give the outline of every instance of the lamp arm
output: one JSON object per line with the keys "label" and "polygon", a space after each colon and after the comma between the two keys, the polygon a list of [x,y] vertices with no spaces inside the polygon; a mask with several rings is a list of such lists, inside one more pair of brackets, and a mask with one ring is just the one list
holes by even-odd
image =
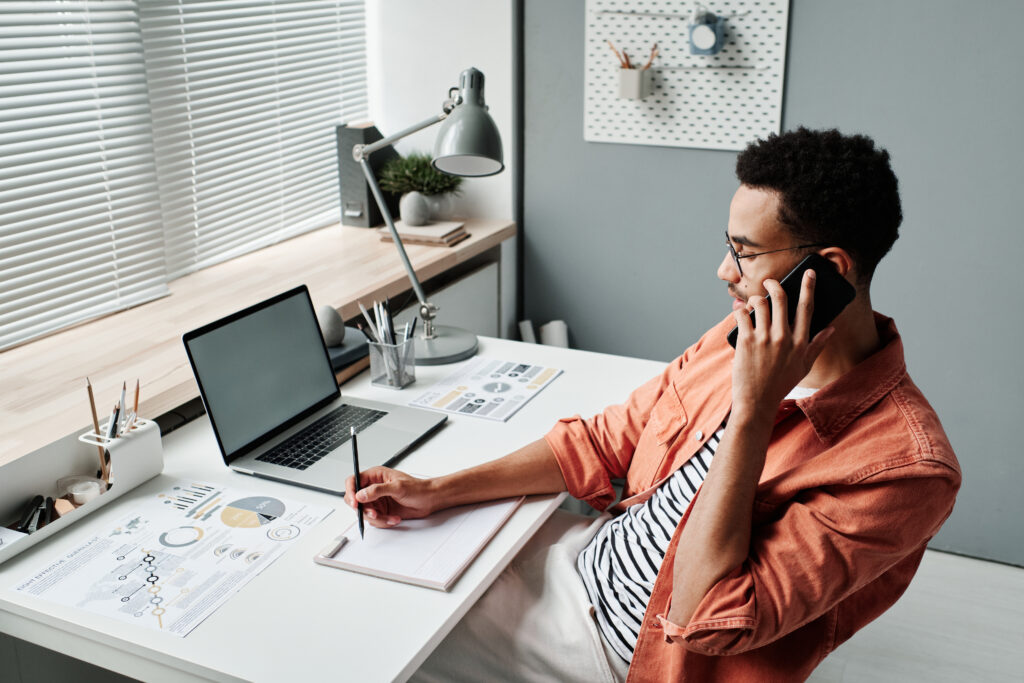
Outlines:
{"label": "lamp arm", "polygon": [[437,306],[427,301],[427,295],[423,293],[423,288],[406,251],[406,247],[402,243],[390,212],[385,201],[373,172],[365,156],[359,160],[359,166],[362,170],[362,175],[366,176],[368,185],[380,210],[401,260],[402,265],[406,266],[406,272],[409,276],[409,280],[413,285],[413,289],[420,304],[420,315],[423,319],[424,329],[424,338],[433,339],[433,317],[437,310]]}
{"label": "lamp arm", "polygon": [[353,147],[353,157],[358,163],[367,158],[373,153],[388,146],[405,137],[442,121],[448,116],[448,113],[444,112],[375,142],[363,145],[359,143]]}
{"label": "lamp arm", "polygon": [[352,149],[353,158],[359,163],[372,194],[379,208],[400,256],[420,306],[420,316],[423,321],[422,339],[431,340],[436,339],[434,320],[439,309],[437,305],[428,302],[420,282],[408,257],[376,178],[368,162],[368,156],[411,134],[447,119],[448,111],[444,111],[392,135],[370,144],[357,144]]}

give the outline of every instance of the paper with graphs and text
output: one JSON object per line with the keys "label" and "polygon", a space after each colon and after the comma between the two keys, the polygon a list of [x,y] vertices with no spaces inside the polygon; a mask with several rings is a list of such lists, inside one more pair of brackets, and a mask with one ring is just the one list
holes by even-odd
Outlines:
{"label": "paper with graphs and text", "polygon": [[331,508],[309,505],[272,496],[248,493],[213,484],[178,480],[158,493],[132,501],[131,510],[107,529],[55,558],[51,558],[13,587],[15,591],[184,637],[285,551],[297,538],[332,512]]}
{"label": "paper with graphs and text", "polygon": [[562,370],[533,364],[482,357],[475,357],[435,384],[427,391],[412,401],[409,405],[459,415],[467,415],[495,421],[506,421],[561,374]]}

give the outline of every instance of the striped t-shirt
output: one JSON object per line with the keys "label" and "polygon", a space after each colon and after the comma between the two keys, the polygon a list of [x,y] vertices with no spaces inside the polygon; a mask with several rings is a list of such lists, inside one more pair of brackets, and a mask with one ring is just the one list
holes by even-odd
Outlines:
{"label": "striped t-shirt", "polygon": [[630,506],[622,514],[606,522],[577,558],[577,567],[595,611],[599,628],[604,639],[624,661],[630,662],[653,587],[672,536],[686,509],[705,477],[724,430],[724,425],[644,503]]}
{"label": "striped t-shirt", "polygon": [[[621,514],[605,523],[577,558],[577,567],[595,611],[601,636],[628,664],[631,660],[640,628],[658,573],[675,530],[706,475],[725,429],[724,425],[644,503],[631,506]],[[812,395],[816,389],[797,386],[787,395],[786,399],[800,399]]]}

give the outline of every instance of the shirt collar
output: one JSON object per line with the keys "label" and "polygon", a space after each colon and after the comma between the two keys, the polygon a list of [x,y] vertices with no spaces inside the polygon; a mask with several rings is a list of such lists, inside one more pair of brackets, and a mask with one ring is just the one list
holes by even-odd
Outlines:
{"label": "shirt collar", "polygon": [[839,378],[808,397],[796,400],[796,406],[803,411],[821,441],[828,443],[841,432],[854,420],[895,388],[907,375],[901,338],[892,319],[875,313],[875,322],[883,347]]}

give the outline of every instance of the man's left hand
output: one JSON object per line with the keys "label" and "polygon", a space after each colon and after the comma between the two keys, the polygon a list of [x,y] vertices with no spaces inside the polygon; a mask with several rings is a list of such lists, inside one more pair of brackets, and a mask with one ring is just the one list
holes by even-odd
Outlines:
{"label": "man's left hand", "polygon": [[787,314],[788,308],[787,295],[777,280],[764,280],[764,286],[771,298],[771,308],[764,297],[751,296],[748,303],[754,312],[756,324],[752,326],[747,309],[739,309],[733,312],[739,329],[733,366],[733,410],[773,420],[779,404],[798,382],[808,374],[835,329],[828,326],[809,341],[810,322],[813,311],[815,272],[810,270],[804,273],[795,321],[791,328]]}

